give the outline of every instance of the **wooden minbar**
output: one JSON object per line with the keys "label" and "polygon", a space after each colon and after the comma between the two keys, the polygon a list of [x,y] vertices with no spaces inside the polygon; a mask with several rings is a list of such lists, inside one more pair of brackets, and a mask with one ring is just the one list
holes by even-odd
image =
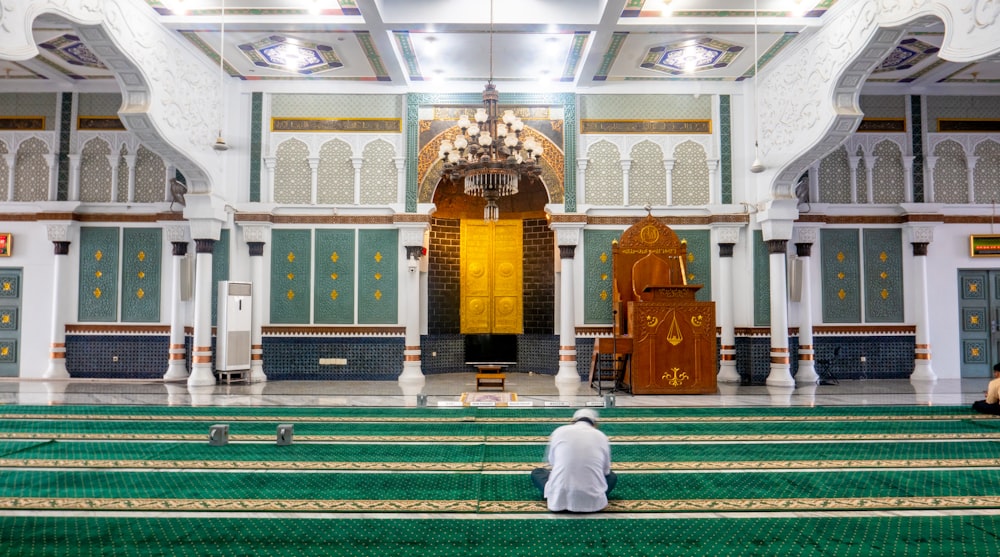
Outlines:
{"label": "wooden minbar", "polygon": [[613,246],[613,273],[614,333],[618,352],[626,353],[630,363],[624,370],[623,384],[634,394],[708,394],[716,392],[717,361],[715,315],[715,303],[695,300],[695,296],[701,285],[688,285],[686,242],[682,242],[671,229],[648,214],[644,219],[623,232],[621,240]]}

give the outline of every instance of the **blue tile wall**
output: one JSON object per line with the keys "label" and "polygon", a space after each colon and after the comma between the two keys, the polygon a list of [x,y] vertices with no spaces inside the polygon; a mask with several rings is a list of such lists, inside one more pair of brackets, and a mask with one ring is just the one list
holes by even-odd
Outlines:
{"label": "blue tile wall", "polygon": [[[127,335],[66,335],[66,366],[72,378],[129,379],[162,379],[168,364],[169,336]],[[118,362],[113,362],[114,356],[118,356]]]}
{"label": "blue tile wall", "polygon": [[[401,337],[381,338],[322,338],[300,337],[263,337],[264,371],[269,380],[397,380],[403,368],[405,339]],[[346,358],[347,365],[319,365],[319,358]]]}

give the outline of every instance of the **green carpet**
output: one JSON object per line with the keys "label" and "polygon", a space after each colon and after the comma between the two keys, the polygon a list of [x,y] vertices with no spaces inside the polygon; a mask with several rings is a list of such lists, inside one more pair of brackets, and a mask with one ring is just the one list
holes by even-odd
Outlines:
{"label": "green carpet", "polygon": [[527,520],[506,517],[498,520],[292,519],[173,518],[31,517],[0,517],[0,554],[42,557],[224,556],[269,555],[280,557],[354,557],[364,555],[391,557],[437,556],[441,557],[498,556],[520,557],[675,556],[774,556],[817,557],[925,556],[996,557],[1000,517],[984,516],[691,519]]}

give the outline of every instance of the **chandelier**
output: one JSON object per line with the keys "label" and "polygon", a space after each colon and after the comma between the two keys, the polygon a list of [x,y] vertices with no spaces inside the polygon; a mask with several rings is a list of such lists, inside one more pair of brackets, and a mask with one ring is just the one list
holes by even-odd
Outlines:
{"label": "chandelier", "polygon": [[464,181],[464,194],[483,198],[487,201],[483,217],[487,221],[497,221],[499,217],[498,198],[518,194],[519,179],[539,176],[541,171],[538,163],[544,151],[542,145],[532,137],[521,138],[524,123],[515,115],[513,110],[505,110],[501,116],[498,109],[499,94],[493,82],[493,4],[491,0],[490,11],[490,77],[482,93],[483,108],[477,108],[473,122],[466,113],[461,116],[457,125],[461,131],[450,140],[442,140],[439,152],[443,165],[443,176],[454,181]]}

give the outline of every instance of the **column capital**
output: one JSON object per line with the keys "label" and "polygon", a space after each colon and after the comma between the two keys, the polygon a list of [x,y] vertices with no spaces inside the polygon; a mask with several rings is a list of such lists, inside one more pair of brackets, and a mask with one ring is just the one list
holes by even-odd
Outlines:
{"label": "column capital", "polygon": [[575,246],[579,244],[581,235],[585,222],[551,222],[550,227],[555,233],[557,246]]}
{"label": "column capital", "polygon": [[577,166],[580,171],[584,171],[586,170],[589,163],[589,158],[578,158],[577,161]]}
{"label": "column capital", "polygon": [[560,259],[574,259],[575,253],[576,245],[559,245]]}
{"label": "column capital", "polygon": [[767,247],[769,254],[783,254],[787,253],[787,246],[788,240],[780,239],[774,239],[770,240],[766,240],[765,243]]}
{"label": "column capital", "polygon": [[925,242],[911,242],[913,256],[917,257],[920,256],[927,256],[929,243]]}
{"label": "column capital", "polygon": [[721,244],[726,243],[731,244],[735,244],[738,242],[739,238],[740,229],[746,226],[742,223],[738,224],[727,223],[725,224],[716,224],[712,226],[712,229],[715,233],[717,243]]}
{"label": "column capital", "polygon": [[271,225],[270,223],[252,222],[254,223],[239,223],[241,229],[243,233],[244,240],[248,243],[253,242],[266,242],[269,240]]}
{"label": "column capital", "polygon": [[818,226],[806,226],[796,225],[794,229],[796,243],[810,244],[816,242],[818,238],[819,228]]}
{"label": "column capital", "polygon": [[71,242],[65,241],[59,240],[61,241],[53,241],[54,255],[68,255]]}
{"label": "column capital", "polygon": [[735,243],[730,243],[721,242],[718,244],[719,248],[719,258],[731,258],[733,255]]}
{"label": "column capital", "polygon": [[195,239],[196,249],[196,253],[205,253],[212,254],[214,250],[214,245],[217,240],[213,239]]}
{"label": "column capital", "polygon": [[163,229],[166,237],[171,243],[186,241],[186,227],[180,226],[164,226]]}
{"label": "column capital", "polygon": [[934,226],[928,226],[925,222],[920,225],[907,225],[903,227],[907,231],[910,243],[923,243],[928,244],[934,241],[933,240]]}
{"label": "column capital", "polygon": [[254,257],[258,257],[263,256],[265,242],[261,241],[248,241],[247,243],[249,256]]}
{"label": "column capital", "polygon": [[47,224],[46,228],[48,240],[53,242],[62,241],[69,241],[69,224]]}
{"label": "column capital", "polygon": [[796,255],[801,258],[810,257],[811,255],[811,251],[812,243],[799,242],[795,244],[796,248]]}

